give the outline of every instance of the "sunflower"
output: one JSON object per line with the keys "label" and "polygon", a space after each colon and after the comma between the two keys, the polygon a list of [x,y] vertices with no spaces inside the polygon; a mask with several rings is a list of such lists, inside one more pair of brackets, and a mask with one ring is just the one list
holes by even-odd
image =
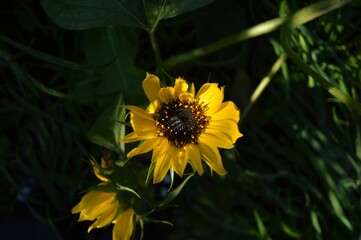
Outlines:
{"label": "sunflower", "polygon": [[133,232],[134,226],[134,218],[135,214],[131,207],[122,212],[121,210],[122,206],[121,206],[116,197],[116,192],[90,191],[84,195],[81,200],[72,210],[72,214],[80,213],[78,221],[84,221],[89,220],[95,222],[88,228],[88,232],[95,228],[101,228],[111,224],[112,222],[114,225],[112,235],[113,235],[112,240],[126,240],[130,239]]}
{"label": "sunflower", "polygon": [[225,175],[226,171],[223,166],[220,154],[218,148],[232,149],[236,140],[242,136],[237,126],[240,116],[240,112],[232,101],[223,102],[224,96],[224,87],[219,87],[217,83],[207,83],[202,86],[196,95],[194,84],[189,87],[186,81],[181,78],[177,78],[173,87],[160,87],[160,82],[157,76],[148,73],[142,84],[145,93],[150,102],[147,108],[143,109],[135,106],[127,105],[124,107],[130,110],[130,122],[134,131],[120,140],[125,143],[137,141],[142,141],[140,145],[130,151],[127,155],[128,158],[153,150],[151,162],[155,165],[154,169],[153,182],[157,183],[163,180],[170,168],[174,170],[179,176],[183,175],[186,166],[188,162],[199,175],[203,174],[203,169],[201,159],[214,171],[220,175]]}
{"label": "sunflower", "polygon": [[[134,230],[134,219],[139,220],[139,217],[134,213],[133,209],[128,207],[128,204],[122,204],[118,201],[116,192],[109,192],[93,190],[86,193],[78,204],[72,208],[71,213],[73,214],[80,213],[78,221],[94,221],[92,225],[88,228],[88,232],[95,228],[101,228],[109,225],[113,223],[114,225],[112,235],[112,240],[129,240],[131,237]],[[103,182],[98,185],[102,185],[110,180],[103,175],[102,175],[100,170],[97,166],[94,161],[92,161],[94,174]],[[110,165],[107,159],[102,158],[101,167],[106,167]]]}

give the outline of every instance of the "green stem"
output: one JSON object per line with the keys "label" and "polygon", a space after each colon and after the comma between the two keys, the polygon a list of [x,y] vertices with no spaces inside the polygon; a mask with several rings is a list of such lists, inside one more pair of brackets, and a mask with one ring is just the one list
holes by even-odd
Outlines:
{"label": "green stem", "polygon": [[[178,65],[188,62],[206,55],[226,47],[245,40],[269,33],[278,29],[286,22],[287,18],[285,17],[281,17],[272,19],[256,25],[250,28],[233,35],[220,40],[214,42],[207,45],[182,54],[169,58],[162,62],[162,66],[165,70],[170,69]],[[292,20],[292,24],[295,26],[303,24],[312,20],[330,11],[338,8],[352,0],[347,0],[331,1],[327,0],[313,4],[302,9],[298,11],[293,15]]]}
{"label": "green stem", "polygon": [[291,40],[292,30],[296,27],[324,14],[328,12],[338,8],[347,3],[351,0],[341,0],[337,2],[331,1],[324,1],[314,4],[303,9],[299,11],[288,19],[287,23],[281,29],[281,43],[289,57],[294,63],[315,80],[332,95],[352,109],[356,111],[361,114],[361,104],[343,92],[335,85],[331,83],[325,79],[309,66],[300,58],[297,55],[292,49],[290,44]]}
{"label": "green stem", "polygon": [[213,52],[234,44],[245,40],[265,34],[276,30],[286,21],[286,17],[280,17],[263,22],[250,28],[233,35],[220,40],[214,42],[202,47],[198,48],[186,53],[175,56],[165,60],[162,65],[163,68],[167,70],[173,67],[206,55]]}
{"label": "green stem", "polygon": [[240,124],[241,126],[250,110],[263,92],[270,82],[272,78],[279,70],[287,58],[287,55],[283,52],[278,58],[271,68],[269,72],[261,81],[257,87],[254,91],[250,99],[250,101],[243,112],[241,116],[241,119]]}
{"label": "green stem", "polygon": [[150,39],[152,49],[153,49],[154,54],[158,70],[161,69],[162,63],[162,59],[158,45],[157,39],[154,31],[148,31]]}
{"label": "green stem", "polygon": [[299,10],[292,15],[292,16],[287,19],[287,23],[290,24],[291,28],[294,28],[300,25],[302,25],[319,17],[329,12],[339,8],[348,3],[352,1],[353,0],[339,0],[337,1],[323,0]]}

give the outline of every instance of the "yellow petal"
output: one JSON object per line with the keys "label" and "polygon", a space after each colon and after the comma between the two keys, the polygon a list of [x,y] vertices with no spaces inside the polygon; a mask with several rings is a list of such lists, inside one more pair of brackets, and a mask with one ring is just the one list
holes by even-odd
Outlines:
{"label": "yellow petal", "polygon": [[220,154],[218,149],[214,146],[209,145],[201,142],[198,142],[199,149],[203,160],[204,160],[209,167],[220,175],[224,175],[227,173],[223,166]]}
{"label": "yellow petal", "polygon": [[71,211],[74,215],[74,213],[78,213],[80,212],[79,220],[77,221],[91,220],[95,220],[104,210],[104,209],[108,208],[108,204],[112,202],[114,200],[115,194],[114,192],[89,191],[91,192],[86,193],[81,200]]}
{"label": "yellow petal", "polygon": [[174,100],[174,88],[170,87],[166,87],[161,89],[160,89],[158,93],[158,97],[161,103],[168,103]]}
{"label": "yellow petal", "polygon": [[143,109],[136,106],[130,105],[124,105],[125,108],[129,110],[134,114],[140,115],[144,115],[145,119],[146,118],[152,119],[152,115],[146,113],[146,110]]}
{"label": "yellow petal", "polygon": [[219,88],[217,83],[208,83],[203,85],[197,94],[196,99],[198,99],[201,104],[206,104],[204,105],[208,106],[207,115],[211,115],[219,110],[220,107],[222,103],[224,96],[224,87]]}
{"label": "yellow petal", "polygon": [[151,114],[149,114],[143,109],[135,106],[129,105],[128,105],[123,106],[129,110],[130,110],[131,121],[130,121],[133,127],[137,127],[136,124],[141,124],[145,121],[147,125],[152,126],[154,125],[155,127],[155,122]]}
{"label": "yellow petal", "polygon": [[226,101],[228,102],[223,102],[218,111],[211,116],[212,120],[222,120],[227,119],[232,120],[236,122],[238,122],[240,118],[240,112],[235,104],[231,101]]}
{"label": "yellow petal", "polygon": [[130,207],[129,209],[122,213],[120,215],[116,220],[115,224],[113,228],[112,236],[112,240],[128,240],[130,239],[133,232],[134,226],[134,212]]}
{"label": "yellow petal", "polygon": [[90,160],[91,164],[93,167],[93,172],[96,177],[100,180],[104,182],[110,181],[106,178],[105,176],[104,178],[103,171],[102,173],[101,169],[109,168],[111,167],[110,163],[108,166],[108,162],[110,162],[110,160],[108,158],[108,154],[109,156],[108,152],[106,155],[101,158],[101,166],[99,166],[95,160]]}
{"label": "yellow petal", "polygon": [[174,97],[177,98],[178,98],[179,94],[180,94],[187,91],[188,87],[188,85],[185,80],[181,78],[177,78],[175,81],[174,90]]}
{"label": "yellow petal", "polygon": [[99,169],[100,168],[98,168],[94,166],[93,168],[93,172],[96,177],[100,180],[104,182],[108,182],[109,180],[105,177],[104,177]]}
{"label": "yellow petal", "polygon": [[207,127],[207,131],[215,133],[218,131],[218,132],[222,132],[223,134],[227,135],[233,144],[235,143],[237,139],[243,136],[239,131],[238,126],[236,122],[232,120],[219,120],[215,121],[213,119]]}
{"label": "yellow petal", "polygon": [[142,154],[150,151],[156,147],[159,140],[159,139],[157,136],[156,138],[150,139],[145,141],[136,148],[132,149],[127,155],[128,158],[130,158],[136,155]]}
{"label": "yellow petal", "polygon": [[153,130],[148,130],[150,131],[142,132],[134,132],[130,133],[124,137],[120,139],[120,142],[127,143],[138,141],[140,141],[150,139],[157,137],[157,132]]}
{"label": "yellow petal", "polygon": [[147,73],[147,75],[145,79],[144,79],[142,83],[143,89],[147,97],[151,102],[158,98],[157,97],[158,92],[161,88],[160,87],[160,82],[158,77],[154,75]]}
{"label": "yellow petal", "polygon": [[175,147],[176,151],[175,149],[174,154],[171,161],[171,165],[172,167],[179,176],[182,177],[186,166],[188,161],[188,156],[186,150],[182,148],[177,148]]}
{"label": "yellow petal", "polygon": [[161,105],[159,101],[157,100],[155,100],[151,102],[147,108],[146,111],[147,114],[153,114],[159,109]]}
{"label": "yellow petal", "polygon": [[71,213],[73,214],[78,213],[82,211],[87,208],[91,208],[95,207],[100,203],[104,201],[109,198],[109,195],[103,194],[105,192],[95,191],[90,191],[84,195],[81,200],[77,205],[72,208]]}
{"label": "yellow petal", "polygon": [[111,224],[115,217],[118,209],[118,201],[115,199],[113,199],[113,201],[108,204],[107,208],[102,209],[104,210],[99,216],[95,222],[88,228],[88,232],[95,228],[101,228],[110,224]]}
{"label": "yellow petal", "polygon": [[230,149],[234,147],[233,143],[232,143],[230,138],[221,132],[220,133],[222,134],[216,135],[218,134],[213,134],[212,131],[205,132],[199,136],[199,141],[205,143],[205,144],[209,144],[217,147],[220,148]]}
{"label": "yellow petal", "polygon": [[195,94],[195,88],[194,83],[192,83],[190,88],[189,91],[193,96],[194,98]]}
{"label": "yellow petal", "polygon": [[150,117],[146,114],[134,114],[132,111],[130,114],[131,118],[130,122],[135,132],[143,132],[152,130],[156,132],[157,132],[157,129],[155,120],[152,118],[148,118]]}
{"label": "yellow petal", "polygon": [[204,170],[202,166],[200,153],[197,145],[195,144],[188,144],[186,147],[188,153],[189,159],[190,162],[193,168],[193,169],[197,171],[199,175],[202,175]]}
{"label": "yellow petal", "polygon": [[160,157],[154,157],[154,159],[156,162],[155,168],[154,170],[153,183],[157,183],[162,181],[170,168],[171,164],[171,157],[172,159],[174,152],[175,154],[176,147],[172,146],[168,143],[168,145],[166,145],[167,151],[157,152],[162,154],[157,155]]}
{"label": "yellow petal", "polygon": [[[234,145],[235,140],[239,139],[237,138],[244,136],[236,130],[232,131],[231,131],[234,135],[235,136],[230,136],[230,135],[224,132],[219,130],[216,128],[207,128],[205,132],[206,134],[210,134],[213,138],[215,135],[215,137],[224,141],[226,142],[222,144],[230,145]],[[226,147],[221,147],[221,145],[220,145],[216,147],[224,148],[228,148]],[[235,135],[234,133],[241,134],[239,135]]]}
{"label": "yellow petal", "polygon": [[178,97],[178,99],[182,102],[190,102],[194,100],[194,96],[190,93],[186,92],[181,93]]}
{"label": "yellow petal", "polygon": [[168,139],[165,137],[159,137],[159,141],[156,147],[154,148],[151,161],[153,162],[157,161],[158,158],[162,158],[165,153],[169,150],[170,146]]}

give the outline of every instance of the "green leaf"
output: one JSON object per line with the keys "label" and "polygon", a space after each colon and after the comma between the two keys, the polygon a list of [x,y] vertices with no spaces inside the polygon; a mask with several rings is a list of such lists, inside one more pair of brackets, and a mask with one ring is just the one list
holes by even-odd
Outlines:
{"label": "green leaf", "polygon": [[159,205],[159,207],[163,207],[167,205],[172,201],[179,195],[183,188],[186,184],[190,178],[194,176],[194,174],[191,174],[185,179],[183,181],[177,188],[170,192],[167,196]]}
{"label": "green leaf", "polygon": [[35,87],[38,90],[51,96],[58,97],[56,98],[71,99],[80,99],[76,96],[72,95],[63,93],[52,88],[50,88],[46,86],[33,77],[21,67],[20,66],[7,51],[0,48],[0,59],[4,59],[5,63],[7,63],[14,74],[16,79],[20,82],[32,89]]}
{"label": "green leaf", "polygon": [[167,14],[163,15],[163,19],[168,18],[174,17],[187,12],[191,11],[209,4],[213,2],[215,0],[200,0],[196,1],[192,0],[173,0],[169,1],[164,1],[164,5],[166,5],[166,13]]}
{"label": "green leaf", "polygon": [[117,184],[117,190],[130,192],[131,193],[138,197],[138,198],[142,198],[141,197],[136,191],[131,188],[124,186],[123,186],[119,184]]}
{"label": "green leaf", "polygon": [[318,234],[322,234],[322,231],[318,218],[317,214],[313,209],[310,213],[311,217],[311,222],[314,229],[315,229]]}
{"label": "green leaf", "polygon": [[299,239],[300,237],[301,239],[301,234],[296,231],[289,226],[284,222],[282,220],[281,225],[281,227],[284,232],[290,237]]}
{"label": "green leaf", "polygon": [[152,177],[153,172],[155,167],[155,162],[151,162],[150,166],[149,166],[146,179],[145,183],[148,184],[150,180]]}
{"label": "green leaf", "polygon": [[55,65],[70,69],[79,70],[92,70],[92,69],[101,67],[106,65],[108,63],[103,63],[102,65],[98,66],[96,66],[81,64],[63,59],[58,57],[54,56],[48,54],[34,49],[25,45],[19,43],[5,36],[0,34],[0,41],[8,44],[19,49],[20,50],[36,58],[47,62]]}
{"label": "green leaf", "polygon": [[123,99],[120,95],[116,104],[111,106],[102,114],[97,118],[89,133],[89,139],[93,142],[97,144],[105,147],[111,150],[120,154],[124,154],[125,145],[118,140],[125,135],[125,125],[119,122],[119,120],[124,120],[126,112],[125,108],[120,107],[123,103]]}
{"label": "green leaf", "polygon": [[[146,99],[141,86],[142,81],[145,77],[145,72],[137,68],[134,63],[134,60],[138,51],[137,45],[138,35],[134,29],[123,27],[115,27],[110,26],[106,27],[87,30],[84,35],[84,54],[87,62],[95,66],[113,59],[113,62],[105,67],[94,71],[95,77],[101,78],[96,88],[97,95],[108,95],[110,96],[121,92],[125,101],[130,101],[132,105],[143,103],[142,98]],[[109,102],[105,103],[102,103],[108,106]]]}
{"label": "green leaf", "polygon": [[267,230],[262,220],[257,211],[258,210],[253,210],[253,212],[257,225],[257,226],[259,233],[259,238],[262,239],[269,239],[268,235]]}
{"label": "green leaf", "polygon": [[213,0],[200,0],[196,1],[190,0],[146,0],[141,1],[127,0],[104,0],[100,1],[88,0],[65,0],[61,1],[53,0],[42,0],[41,2],[46,13],[55,23],[65,28],[76,30],[80,30],[103,26],[114,25],[123,25],[136,27],[148,30],[153,29],[161,19],[170,18],[196,9],[215,1]]}
{"label": "green leaf", "polygon": [[340,202],[339,201],[337,197],[333,192],[329,191],[328,194],[329,199],[333,208],[335,213],[342,223],[351,231],[353,230],[353,226],[352,225],[345,215],[342,207]]}

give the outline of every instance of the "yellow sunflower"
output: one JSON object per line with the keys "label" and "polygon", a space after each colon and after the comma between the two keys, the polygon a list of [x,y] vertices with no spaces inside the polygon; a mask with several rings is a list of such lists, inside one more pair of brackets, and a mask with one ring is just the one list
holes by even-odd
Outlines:
{"label": "yellow sunflower", "polygon": [[199,175],[203,175],[203,170],[201,159],[203,159],[210,168],[220,175],[225,175],[226,171],[223,166],[220,154],[218,148],[223,148],[228,149],[233,148],[236,140],[242,136],[237,126],[240,116],[240,112],[232,101],[223,102],[224,96],[224,87],[219,87],[217,83],[207,83],[202,86],[196,95],[194,84],[189,87],[186,81],[181,78],[176,78],[174,87],[160,87],[160,82],[157,76],[148,73],[142,84],[145,93],[150,102],[149,106],[145,109],[128,105],[124,106],[130,111],[130,122],[134,131],[120,140],[125,143],[137,141],[142,141],[140,145],[132,150],[127,155],[128,158],[153,150],[151,162],[155,164],[153,182],[157,183],[163,180],[169,169],[173,169],[179,176],[183,175],[186,166],[188,162]]}
{"label": "yellow sunflower", "polygon": [[95,228],[101,228],[111,224],[112,222],[114,225],[112,236],[113,234],[112,240],[129,240],[133,232],[134,226],[134,218],[135,214],[133,210],[130,208],[120,213],[122,207],[117,200],[115,192],[90,191],[84,195],[81,200],[72,210],[72,214],[80,213],[78,221],[84,221],[89,220],[95,222],[88,228],[88,232]]}
{"label": "yellow sunflower", "polygon": [[[139,221],[139,217],[134,212],[132,208],[128,208],[127,205],[121,205],[116,196],[116,192],[109,192],[93,190],[85,194],[80,201],[71,211],[72,214],[80,213],[78,221],[95,221],[88,229],[88,232],[95,228],[101,228],[110,225],[112,222],[114,225],[112,235],[112,240],[128,240],[131,238],[134,228],[134,218]],[[96,177],[102,181],[99,185],[110,181],[102,173],[95,161],[90,160],[93,166],[93,171]],[[109,151],[101,160],[101,168],[111,168],[111,163],[109,159],[110,155]]]}

